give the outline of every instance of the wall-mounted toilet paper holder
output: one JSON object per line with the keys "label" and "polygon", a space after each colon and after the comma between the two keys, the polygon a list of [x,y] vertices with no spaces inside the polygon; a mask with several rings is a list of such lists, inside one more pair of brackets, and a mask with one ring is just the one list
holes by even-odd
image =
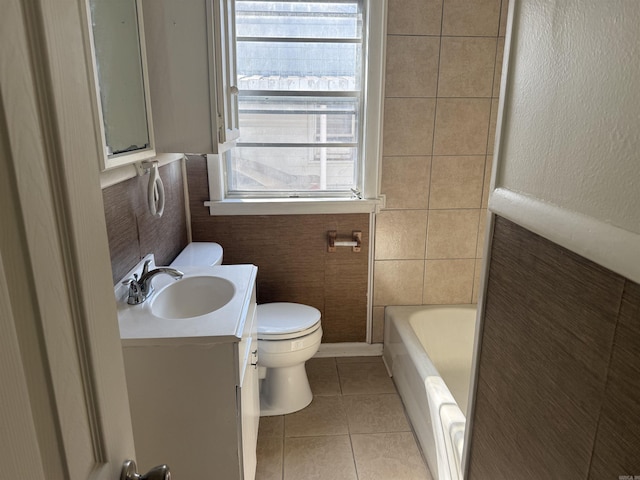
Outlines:
{"label": "wall-mounted toilet paper holder", "polygon": [[353,231],[352,233],[351,240],[337,240],[337,231],[335,230],[327,231],[328,252],[336,252],[336,247],[352,247],[352,252],[361,252],[362,232],[360,231]]}

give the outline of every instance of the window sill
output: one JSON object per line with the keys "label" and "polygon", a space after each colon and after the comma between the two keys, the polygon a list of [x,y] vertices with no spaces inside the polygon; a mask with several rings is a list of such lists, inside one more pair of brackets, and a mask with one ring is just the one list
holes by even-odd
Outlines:
{"label": "window sill", "polygon": [[337,214],[360,213],[374,213],[384,206],[384,196],[377,199],[354,199],[314,198],[260,199],[228,199],[220,201],[206,201],[203,205],[209,207],[211,216],[236,215],[277,215],[300,214]]}

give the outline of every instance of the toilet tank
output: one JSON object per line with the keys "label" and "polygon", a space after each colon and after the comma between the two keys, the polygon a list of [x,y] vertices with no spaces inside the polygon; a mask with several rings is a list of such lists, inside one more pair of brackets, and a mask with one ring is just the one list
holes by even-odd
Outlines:
{"label": "toilet tank", "polygon": [[171,264],[171,266],[177,268],[187,266],[208,266],[221,265],[223,258],[223,249],[219,244],[212,242],[192,242],[186,246],[182,252],[177,256]]}

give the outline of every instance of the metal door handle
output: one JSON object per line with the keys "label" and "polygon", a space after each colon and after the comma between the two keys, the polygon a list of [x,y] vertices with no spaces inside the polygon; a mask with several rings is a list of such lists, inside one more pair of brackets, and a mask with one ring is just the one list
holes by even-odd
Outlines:
{"label": "metal door handle", "polygon": [[131,460],[126,460],[123,464],[120,480],[171,480],[171,475],[169,467],[165,464],[154,467],[145,474],[141,475],[137,473],[137,467],[135,461]]}

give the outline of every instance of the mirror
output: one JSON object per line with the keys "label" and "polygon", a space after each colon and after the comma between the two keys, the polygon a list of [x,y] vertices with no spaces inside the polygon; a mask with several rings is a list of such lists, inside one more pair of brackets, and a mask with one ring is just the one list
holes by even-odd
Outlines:
{"label": "mirror", "polygon": [[104,148],[102,166],[103,170],[150,158],[155,156],[148,87],[142,23],[142,11],[140,2],[136,0],[88,0],[88,11],[96,92],[96,100],[99,114],[96,123],[102,135]]}

